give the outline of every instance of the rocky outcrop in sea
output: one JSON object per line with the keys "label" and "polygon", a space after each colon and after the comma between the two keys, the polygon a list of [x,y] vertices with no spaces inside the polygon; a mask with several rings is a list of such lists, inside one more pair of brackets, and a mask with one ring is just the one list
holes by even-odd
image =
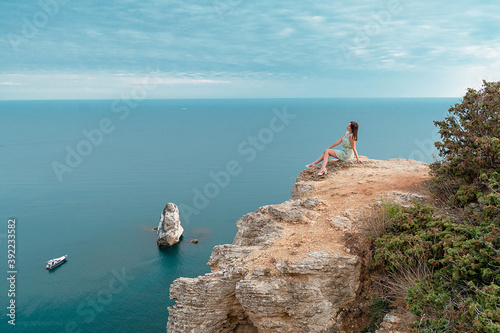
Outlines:
{"label": "rocky outcrop in sea", "polygon": [[184,230],[181,224],[178,207],[173,203],[167,203],[163,211],[162,211],[157,231],[157,247],[169,247],[178,243],[179,243],[181,237]]}

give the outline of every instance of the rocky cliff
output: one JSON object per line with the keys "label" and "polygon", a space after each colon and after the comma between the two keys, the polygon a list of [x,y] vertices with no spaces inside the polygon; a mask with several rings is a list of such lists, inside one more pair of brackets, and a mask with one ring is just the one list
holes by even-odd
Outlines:
{"label": "rocky cliff", "polygon": [[342,324],[341,310],[359,294],[362,261],[344,246],[343,233],[356,231],[360,227],[359,217],[375,206],[378,200],[386,197],[406,201],[424,179],[428,179],[428,168],[425,163],[400,159],[380,161],[363,158],[363,165],[352,162],[329,161],[329,174],[319,178],[314,170],[304,170],[295,183],[291,192],[293,199],[278,205],[264,206],[237,221],[238,231],[232,244],[219,245],[214,248],[208,263],[212,268],[211,273],[195,278],[180,278],[174,281],[170,288],[170,297],[177,303],[168,309],[170,314],[166,331],[173,332],[337,332],[348,331]]}

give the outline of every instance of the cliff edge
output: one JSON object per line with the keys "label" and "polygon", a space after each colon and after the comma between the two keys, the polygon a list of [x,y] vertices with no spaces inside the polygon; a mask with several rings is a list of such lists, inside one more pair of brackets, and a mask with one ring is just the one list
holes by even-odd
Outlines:
{"label": "cliff edge", "polygon": [[355,299],[361,285],[361,259],[349,251],[341,240],[345,232],[355,232],[361,227],[359,218],[375,207],[380,199],[406,201],[416,196],[422,182],[428,178],[428,165],[422,162],[401,159],[373,160],[363,157],[364,165],[355,162],[329,161],[327,176],[317,176],[318,170],[304,170],[298,178],[291,191],[293,199],[280,204],[260,207],[257,211],[247,214],[237,221],[238,231],[232,244],[219,245],[214,248],[208,263],[212,268],[212,272],[196,278],[180,278],[174,281],[170,288],[170,298],[177,303],[169,309],[168,332],[238,332],[341,332],[341,309]]}

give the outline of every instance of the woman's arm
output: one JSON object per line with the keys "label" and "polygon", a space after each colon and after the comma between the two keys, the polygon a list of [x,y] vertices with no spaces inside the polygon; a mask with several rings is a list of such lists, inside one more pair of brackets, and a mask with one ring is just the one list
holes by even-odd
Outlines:
{"label": "woman's arm", "polygon": [[340,144],[342,141],[343,135],[341,138],[328,148],[328,149],[332,149],[334,147]]}
{"label": "woman's arm", "polygon": [[360,160],[356,149],[356,142],[353,137],[353,136],[350,137],[351,145],[355,154],[356,158],[359,163],[364,164],[363,161]]}

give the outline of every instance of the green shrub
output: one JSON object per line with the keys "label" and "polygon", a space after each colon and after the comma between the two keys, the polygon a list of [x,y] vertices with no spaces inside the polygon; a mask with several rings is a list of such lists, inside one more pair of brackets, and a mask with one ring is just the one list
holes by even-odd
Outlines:
{"label": "green shrub", "polygon": [[448,110],[449,114],[444,120],[433,122],[438,126],[442,141],[434,143],[438,149],[441,160],[430,165],[436,186],[441,188],[448,187],[453,193],[450,198],[452,202],[458,206],[464,207],[471,203],[478,203],[487,210],[490,217],[499,216],[499,207],[500,198],[499,194],[500,152],[500,82],[489,82],[483,81],[483,87],[478,91],[469,88],[460,105],[456,104]]}
{"label": "green shrub", "polygon": [[500,131],[500,82],[483,82],[483,87],[479,91],[469,89],[462,101],[449,109],[449,115],[442,121],[436,121],[442,141],[436,143],[441,159],[430,166],[436,191],[447,195],[452,208],[460,211],[459,218],[436,216],[434,207],[417,203],[410,207],[404,207],[394,204],[386,204],[387,220],[386,232],[375,239],[374,263],[391,272],[424,264],[429,268],[427,275],[409,285],[405,299],[408,309],[420,318],[411,325],[418,332],[500,332]]}
{"label": "green shrub", "polygon": [[392,272],[399,270],[406,266],[416,267],[422,261],[430,267],[432,272],[408,290],[406,300],[410,311],[424,319],[418,324],[441,333],[445,327],[464,332],[488,332],[497,327],[500,317],[500,298],[500,288],[496,284],[500,279],[499,227],[493,224],[472,225],[440,216],[434,216],[434,207],[416,203],[411,207],[405,207],[394,204],[387,204],[388,218],[388,229],[386,234],[375,240],[376,249],[374,255],[375,264],[379,265]]}

